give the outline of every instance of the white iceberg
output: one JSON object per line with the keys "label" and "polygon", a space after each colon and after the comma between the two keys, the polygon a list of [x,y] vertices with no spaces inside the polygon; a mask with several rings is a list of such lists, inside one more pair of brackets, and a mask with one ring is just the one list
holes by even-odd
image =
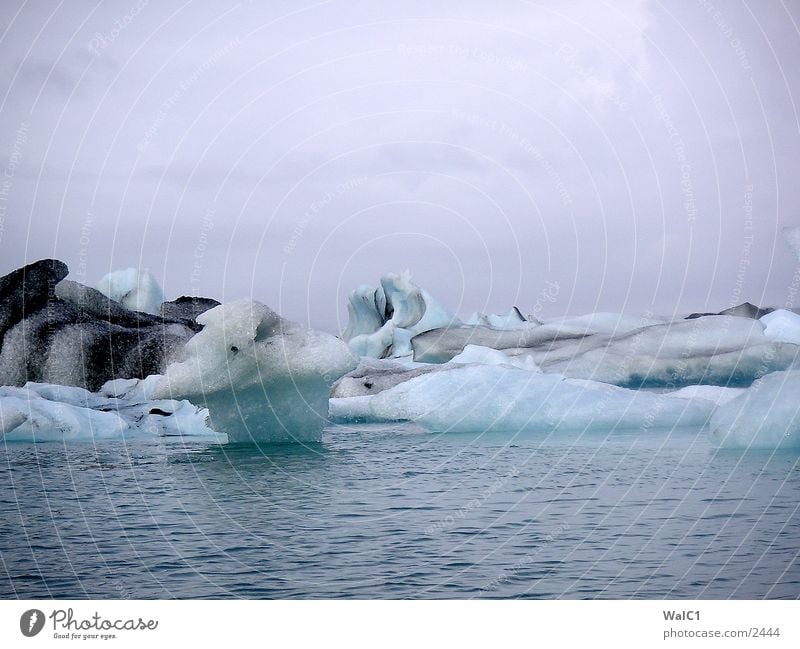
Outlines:
{"label": "white iceberg", "polygon": [[115,271],[105,275],[94,287],[105,296],[120,303],[129,310],[142,312],[154,315],[159,315],[161,306],[165,299],[162,289],[153,275],[147,271],[140,271],[134,268]]}
{"label": "white iceberg", "polygon": [[329,416],[331,421],[335,423],[388,423],[394,420],[384,420],[374,414],[370,404],[375,395],[362,395],[343,398],[331,398],[329,402]]}
{"label": "white iceberg", "polygon": [[670,397],[682,398],[691,400],[698,399],[703,399],[712,403],[716,406],[722,405],[731,401],[745,392],[747,388],[737,388],[708,385],[690,385],[675,391],[667,393]]}
{"label": "white iceberg", "polygon": [[410,275],[407,271],[401,275],[389,274],[382,276],[379,288],[361,286],[350,294],[348,306],[349,323],[344,335],[352,351],[357,355],[378,358],[389,356],[401,357],[412,354],[411,339],[420,333],[434,329],[460,324],[459,320],[443,305],[433,298],[428,292],[411,282]]}
{"label": "white iceberg", "polygon": [[0,438],[7,442],[92,441],[149,438],[176,438],[213,443],[226,443],[228,436],[208,427],[208,410],[197,407],[187,401],[163,400],[120,399],[89,392],[81,388],[39,383],[29,383],[22,387],[0,387]]}
{"label": "white iceberg", "polygon": [[449,361],[450,364],[472,364],[495,365],[505,365],[533,372],[540,372],[541,370],[536,364],[531,356],[526,355],[510,356],[502,351],[476,345],[467,345],[462,352]]}
{"label": "white iceberg", "polygon": [[765,325],[764,335],[770,340],[780,342],[787,342],[800,345],[800,315],[784,309],[778,309],[760,318],[761,323]]}
{"label": "white iceberg", "polygon": [[[380,421],[411,421],[437,432],[451,431],[480,433],[491,431],[608,431],[622,429],[640,430],[705,425],[715,405],[706,399],[688,400],[650,392],[631,390],[593,381],[567,379],[557,374],[541,374],[498,365],[467,365],[460,367],[432,372],[409,380],[353,405],[361,408],[369,406],[368,419]],[[335,403],[338,414],[344,413],[348,404]]]}
{"label": "white iceberg", "polygon": [[297,442],[320,441],[322,431],[328,420],[328,402],[331,386],[341,376],[356,367],[357,361],[343,341],[328,334],[308,330],[283,318],[261,303],[243,300],[218,306],[198,316],[196,321],[205,327],[186,344],[183,361],[171,364],[152,390],[153,397],[185,399],[208,408],[212,426],[227,433],[232,441]]}
{"label": "white iceberg", "polygon": [[756,382],[735,399],[717,408],[710,422],[711,440],[719,446],[725,448],[756,449],[800,448],[800,371],[793,370],[768,374]]}

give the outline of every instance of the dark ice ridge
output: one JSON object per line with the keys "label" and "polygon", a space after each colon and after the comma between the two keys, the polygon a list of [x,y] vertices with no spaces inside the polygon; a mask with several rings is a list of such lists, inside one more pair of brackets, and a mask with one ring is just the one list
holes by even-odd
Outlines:
{"label": "dark ice ridge", "polygon": [[0,279],[0,385],[21,386],[30,381],[81,387],[95,392],[108,380],[119,378],[142,378],[163,372],[169,362],[179,354],[186,342],[203,327],[195,321],[199,314],[218,305],[217,301],[205,298],[182,297],[162,305],[160,316],[131,311],[94,289],[65,279],[69,272],[65,263],[48,258],[15,270]]}

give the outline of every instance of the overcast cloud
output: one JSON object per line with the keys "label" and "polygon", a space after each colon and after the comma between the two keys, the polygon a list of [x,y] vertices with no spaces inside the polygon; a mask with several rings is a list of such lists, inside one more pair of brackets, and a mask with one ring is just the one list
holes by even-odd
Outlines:
{"label": "overcast cloud", "polygon": [[513,305],[547,316],[604,310],[664,314],[723,309],[744,300],[781,306],[791,302],[795,261],[780,239],[780,228],[800,223],[800,126],[796,99],[800,94],[800,6],[783,2],[520,2],[361,2],[122,2],[3,2],[0,8],[0,248],[3,273],[38,258],[57,257],[69,264],[72,279],[92,284],[111,268],[146,267],[161,280],[168,297],[196,293],[224,300],[253,296],[291,318],[330,330],[344,329],[347,292],[388,272],[409,269],[417,282],[460,313],[505,311]]}

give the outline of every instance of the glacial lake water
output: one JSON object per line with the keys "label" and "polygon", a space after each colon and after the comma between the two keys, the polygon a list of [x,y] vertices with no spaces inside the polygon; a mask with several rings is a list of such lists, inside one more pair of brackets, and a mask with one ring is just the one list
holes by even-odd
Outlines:
{"label": "glacial lake water", "polygon": [[715,451],[701,430],[547,436],[543,434],[433,435],[409,425],[329,427],[320,446],[214,446],[148,443],[0,445],[0,597],[9,598],[794,598],[800,597],[800,453]]}

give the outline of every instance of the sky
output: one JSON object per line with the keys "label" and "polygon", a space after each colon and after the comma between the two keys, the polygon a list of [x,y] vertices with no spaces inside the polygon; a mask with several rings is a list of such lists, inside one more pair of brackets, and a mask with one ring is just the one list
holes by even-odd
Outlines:
{"label": "sky", "polygon": [[410,271],[415,281],[458,313],[507,312],[512,305],[542,318],[599,311],[668,315],[723,309],[746,300],[762,305],[797,307],[797,262],[781,239],[782,227],[800,225],[800,3],[729,0],[528,2],[426,1],[157,2],[153,0],[16,2],[3,0],[0,17],[0,274],[41,258],[56,257],[69,264],[71,279],[92,285],[111,270],[136,266],[154,273],[169,298],[186,295],[260,300],[293,320],[336,333],[345,328],[348,292],[389,272]]}

